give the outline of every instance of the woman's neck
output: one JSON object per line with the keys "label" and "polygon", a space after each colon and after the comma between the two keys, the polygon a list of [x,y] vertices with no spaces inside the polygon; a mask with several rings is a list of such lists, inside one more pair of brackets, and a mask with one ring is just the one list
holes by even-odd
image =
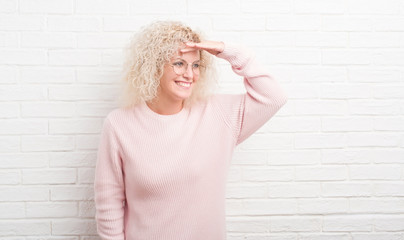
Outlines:
{"label": "woman's neck", "polygon": [[172,115],[177,113],[181,111],[183,107],[183,102],[177,102],[161,101],[157,100],[159,99],[154,99],[154,100],[146,102],[147,106],[153,111],[159,114],[164,115]]}

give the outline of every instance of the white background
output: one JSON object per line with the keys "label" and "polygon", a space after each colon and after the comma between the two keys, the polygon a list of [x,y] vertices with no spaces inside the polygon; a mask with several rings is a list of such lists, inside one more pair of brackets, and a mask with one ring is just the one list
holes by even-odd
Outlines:
{"label": "white background", "polygon": [[[0,239],[5,240],[97,240],[94,220],[93,183],[96,153],[102,122],[107,113],[115,107],[123,49],[132,33],[156,18],[180,20],[206,33],[211,39],[241,43],[253,49],[261,61],[286,90],[290,100],[277,115],[237,149],[228,179],[227,206],[228,238],[234,240],[403,240],[404,234],[404,0],[147,0],[0,0]],[[237,93],[243,91],[242,80],[234,75],[225,62],[219,62],[221,71],[220,92]]]}

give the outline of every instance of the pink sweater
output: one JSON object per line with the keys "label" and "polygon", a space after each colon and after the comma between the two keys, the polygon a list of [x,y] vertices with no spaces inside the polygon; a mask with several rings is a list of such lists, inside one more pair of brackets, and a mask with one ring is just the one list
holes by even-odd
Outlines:
{"label": "pink sweater", "polygon": [[130,109],[117,109],[111,112],[105,120],[100,143],[96,168],[95,187],[96,216],[98,232],[103,240],[226,240],[225,213],[225,192],[227,173],[235,146],[245,140],[274,115],[286,102],[286,96],[278,84],[255,60],[250,51],[227,44],[225,50],[217,56],[230,62],[235,73],[244,77],[244,83],[248,93],[231,95],[215,95],[191,108],[185,108],[175,115],[160,115],[152,111],[145,103]]}

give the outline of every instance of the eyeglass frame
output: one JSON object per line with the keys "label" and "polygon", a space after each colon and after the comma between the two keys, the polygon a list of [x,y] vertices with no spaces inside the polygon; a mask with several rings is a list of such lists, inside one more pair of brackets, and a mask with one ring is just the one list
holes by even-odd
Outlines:
{"label": "eyeglass frame", "polygon": [[[191,63],[188,63],[188,62],[183,59],[179,58],[181,59],[177,59],[174,63],[169,63],[173,70],[177,75],[181,75],[185,74],[188,69],[188,66],[191,64],[191,67],[193,74],[198,75],[201,73],[199,72],[195,73],[195,68],[192,66],[197,62],[199,62],[199,67],[196,69],[200,70],[199,69],[204,67],[203,62],[202,60],[197,60]],[[183,72],[181,73],[177,73],[176,69],[175,71],[176,66],[174,64],[178,62],[176,61],[181,61],[181,62],[186,64],[186,67],[185,67]]]}

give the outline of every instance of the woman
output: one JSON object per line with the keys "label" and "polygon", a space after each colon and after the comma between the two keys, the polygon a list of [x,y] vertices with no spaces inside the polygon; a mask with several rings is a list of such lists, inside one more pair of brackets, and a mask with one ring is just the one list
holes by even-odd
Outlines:
{"label": "woman", "polygon": [[[247,50],[223,42],[207,41],[202,40],[199,34],[178,22],[157,22],[150,25],[137,34],[131,43],[125,71],[126,90],[125,95],[126,106],[112,111],[105,120],[98,152],[95,186],[96,215],[98,231],[102,239],[115,240],[226,240],[225,221],[225,187],[227,174],[234,148],[252,134],[275,114],[286,103],[286,97],[277,82],[261,67]],[[236,74],[243,76],[247,93],[231,95],[207,95],[211,79],[211,55],[227,60]]]}

